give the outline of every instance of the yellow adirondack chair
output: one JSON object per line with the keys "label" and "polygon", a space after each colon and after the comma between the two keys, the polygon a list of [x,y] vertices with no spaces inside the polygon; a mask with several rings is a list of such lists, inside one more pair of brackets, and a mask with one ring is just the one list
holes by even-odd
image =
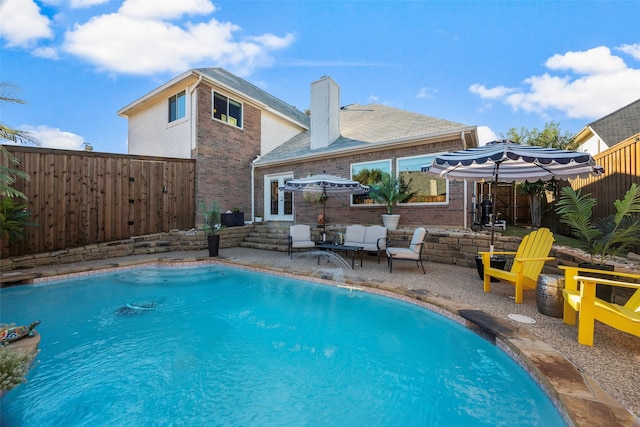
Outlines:
{"label": "yellow adirondack chair", "polygon": [[491,277],[493,277],[509,282],[515,286],[515,303],[523,303],[523,293],[525,289],[536,289],[538,277],[543,269],[545,261],[553,260],[554,258],[548,256],[551,250],[554,240],[552,232],[546,228],[540,228],[524,237],[516,252],[493,252],[493,255],[515,255],[510,272],[490,267],[490,252],[480,252],[482,257],[484,272],[484,292],[490,292],[491,286]]}
{"label": "yellow adirondack chair", "polygon": [[[559,267],[565,271],[565,287],[563,291],[564,301],[563,322],[574,325],[576,321],[576,313],[579,312],[578,339],[579,344],[592,346],[594,337],[594,324],[596,320],[621,331],[640,337],[640,274],[627,273],[563,266]],[[636,289],[624,306],[608,302],[596,297],[596,284],[601,284],[625,287]],[[634,279],[636,283],[622,281],[619,279]]]}

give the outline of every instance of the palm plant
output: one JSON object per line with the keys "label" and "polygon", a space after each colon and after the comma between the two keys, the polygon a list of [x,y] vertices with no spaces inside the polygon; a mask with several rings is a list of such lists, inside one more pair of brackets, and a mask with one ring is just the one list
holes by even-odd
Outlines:
{"label": "palm plant", "polygon": [[[19,160],[0,145],[0,160],[3,156],[8,162],[0,162],[0,192],[0,196],[5,197],[20,197],[27,200],[27,195],[11,187],[15,184],[17,178],[28,180],[29,175],[13,167],[19,164]],[[5,140],[17,143],[25,143],[29,142],[37,145],[38,141],[29,133],[24,131],[13,129],[0,123],[0,140]],[[13,103],[24,104],[25,102],[14,95],[16,88],[14,85],[0,82],[0,104]]]}
{"label": "palm plant", "polygon": [[379,183],[372,184],[368,194],[370,198],[377,202],[385,205],[389,215],[393,215],[393,208],[397,203],[401,203],[413,197],[416,193],[410,190],[411,179],[407,183],[400,174],[397,178],[388,173],[382,173]]}
{"label": "palm plant", "polygon": [[576,191],[570,187],[562,188],[561,197],[557,203],[556,212],[561,216],[560,221],[570,227],[573,233],[582,243],[582,247],[590,254],[591,264],[594,264],[595,257],[599,257],[599,263],[603,266],[609,257],[620,255],[631,246],[637,243],[640,237],[640,187],[634,182],[622,200],[618,199],[614,203],[616,213],[602,218],[592,219],[593,209],[598,201],[588,193],[583,195],[580,190]]}
{"label": "palm plant", "polygon": [[221,224],[221,211],[217,202],[218,201],[212,201],[208,206],[204,202],[200,204],[200,208],[203,216],[203,224],[202,228],[207,235],[215,235],[220,229],[224,228]]}
{"label": "palm plant", "polygon": [[24,227],[37,225],[27,221],[30,214],[26,205],[17,203],[15,200],[9,197],[2,197],[0,200],[0,238],[2,239],[7,238],[9,242],[14,242],[22,239],[24,235]]}

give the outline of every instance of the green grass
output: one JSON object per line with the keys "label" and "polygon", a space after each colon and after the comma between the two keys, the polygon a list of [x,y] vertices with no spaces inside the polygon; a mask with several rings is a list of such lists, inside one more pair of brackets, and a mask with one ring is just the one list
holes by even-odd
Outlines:
{"label": "green grass", "polygon": [[[577,239],[570,237],[565,236],[558,234],[554,234],[555,244],[570,247],[577,248],[581,248],[581,242]],[[501,231],[502,235],[511,236],[523,237],[531,232],[532,230],[524,227],[512,226],[508,226],[505,231]]]}

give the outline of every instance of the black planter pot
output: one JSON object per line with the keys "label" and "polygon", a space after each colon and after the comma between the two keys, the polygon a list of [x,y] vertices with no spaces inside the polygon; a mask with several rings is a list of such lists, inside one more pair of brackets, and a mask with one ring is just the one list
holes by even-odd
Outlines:
{"label": "black planter pot", "polygon": [[221,213],[221,224],[227,227],[244,226],[244,212],[234,212],[230,213]]}
{"label": "black planter pot", "polygon": [[[507,258],[500,256],[492,256],[490,262],[490,267],[504,270],[506,264]],[[484,268],[481,255],[476,255],[475,258],[478,274],[481,280],[484,280]],[[491,282],[498,282],[499,279],[491,277]]]}
{"label": "black planter pot", "polygon": [[[613,286],[597,284],[596,287],[596,297],[609,302],[613,302]],[[608,264],[593,264],[586,262],[582,263],[578,263],[578,267],[601,270],[606,271],[614,271],[615,266]],[[612,276],[605,274],[599,275],[596,273],[585,273],[585,275],[594,277],[608,279]],[[581,274],[580,271],[577,273]]]}
{"label": "black planter pot", "polygon": [[208,242],[209,257],[217,257],[219,253],[219,250],[220,236],[216,234],[217,235],[209,235],[207,236]]}

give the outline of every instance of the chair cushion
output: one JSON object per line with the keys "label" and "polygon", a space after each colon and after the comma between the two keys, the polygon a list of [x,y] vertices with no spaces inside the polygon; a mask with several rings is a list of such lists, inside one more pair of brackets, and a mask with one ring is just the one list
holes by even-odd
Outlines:
{"label": "chair cushion", "polygon": [[292,241],[291,247],[294,248],[312,248],[316,246],[314,241],[307,240],[301,240],[297,241]]}
{"label": "chair cushion", "polygon": [[301,224],[290,226],[290,235],[295,248],[295,242],[302,241],[308,242],[311,241],[311,233],[309,225]]}
{"label": "chair cushion", "polygon": [[345,236],[345,245],[353,245],[360,246],[364,243],[365,237],[366,227],[361,225],[355,224],[357,225],[353,225],[347,226]]}
{"label": "chair cushion", "polygon": [[424,227],[420,227],[415,229],[409,248],[414,252],[419,251],[420,249],[420,245],[424,240],[426,236],[426,230]]}
{"label": "chair cushion", "polygon": [[365,250],[378,250],[378,241],[380,238],[380,249],[385,249],[386,247],[387,227],[379,226],[374,226],[366,227],[364,238],[364,244]]}
{"label": "chair cushion", "polygon": [[409,259],[420,260],[420,253],[414,251],[409,248],[398,248],[394,247],[392,248],[387,248],[386,251],[387,255],[392,257],[405,259]]}

